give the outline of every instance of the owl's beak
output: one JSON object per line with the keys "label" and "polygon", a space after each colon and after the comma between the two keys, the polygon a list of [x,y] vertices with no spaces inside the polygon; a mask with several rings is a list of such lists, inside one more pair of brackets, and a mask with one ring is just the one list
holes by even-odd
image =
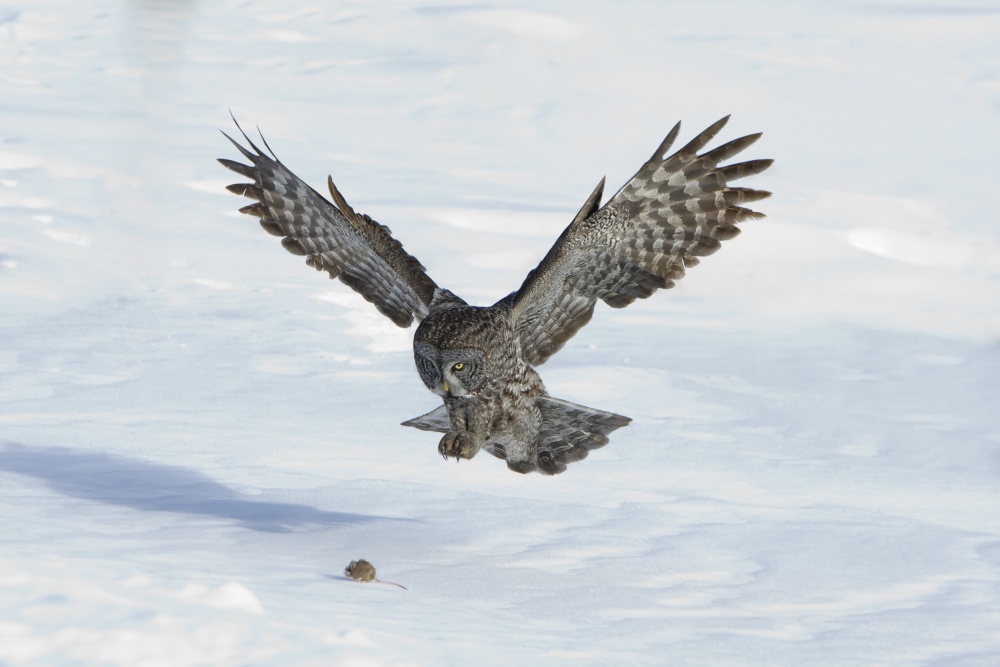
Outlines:
{"label": "owl's beak", "polygon": [[446,394],[449,393],[450,387],[449,388],[449,384],[446,380],[442,382],[442,387],[443,389]]}

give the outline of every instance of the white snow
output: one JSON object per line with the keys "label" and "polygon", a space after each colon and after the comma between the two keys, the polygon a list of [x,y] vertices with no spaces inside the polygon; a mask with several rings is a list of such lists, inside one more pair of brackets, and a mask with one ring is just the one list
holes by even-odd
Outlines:
{"label": "white snow", "polygon": [[[0,11],[0,665],[168,665],[1000,665],[1000,215],[994,203],[1000,135],[1000,7],[995,2],[759,3],[538,2],[531,4],[261,2],[240,0],[117,2],[14,1]],[[476,303],[490,303],[518,286],[604,174],[616,191],[680,118],[683,141],[724,114],[734,114],[720,140],[765,131],[745,157],[774,157],[775,167],[745,184],[775,192],[757,207],[768,214],[669,290],[619,312],[606,308],[540,371],[552,395],[633,417],[607,446],[558,477],[518,476],[487,454],[459,465],[440,461],[436,436],[397,425],[436,406],[413,369],[409,337],[342,285],[306,267],[244,215],[217,157],[239,158],[218,130],[233,132],[229,108],[249,131],[258,125],[283,161],[318,189],[329,172],[352,205],[388,225],[438,282]],[[410,590],[352,582],[341,573],[357,557]]]}

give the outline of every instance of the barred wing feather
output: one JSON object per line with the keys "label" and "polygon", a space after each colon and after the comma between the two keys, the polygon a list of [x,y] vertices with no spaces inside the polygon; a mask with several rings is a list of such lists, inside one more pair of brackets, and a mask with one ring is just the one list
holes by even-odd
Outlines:
{"label": "barred wing feather", "polygon": [[436,287],[421,264],[406,252],[387,227],[362,214],[353,211],[329,178],[328,185],[335,203],[330,202],[300,179],[275,158],[262,152],[244,133],[249,149],[225,134],[251,165],[220,158],[219,163],[253,181],[227,186],[230,191],[254,199],[256,203],[243,207],[239,211],[258,217],[263,228],[271,234],[283,237],[282,244],[290,253],[306,256],[307,264],[319,270],[324,270],[356,291],[400,327],[406,327],[425,316]]}
{"label": "barred wing feather", "polygon": [[647,298],[658,289],[669,288],[703,257],[717,251],[722,242],[739,234],[739,222],[764,216],[742,205],[771,196],[767,191],[728,186],[731,181],[758,173],[769,167],[773,160],[755,160],[719,167],[720,163],[743,151],[760,137],[759,133],[736,139],[705,153],[698,154],[728,121],[728,115],[705,130],[678,151],[664,158],[679,133],[680,122],[671,131],[650,159],[603,207],[598,208],[603,180],[536,269],[530,273],[519,290],[506,298],[510,302],[516,336],[526,362],[541,365],[591,319],[597,299],[619,309],[640,298]]}

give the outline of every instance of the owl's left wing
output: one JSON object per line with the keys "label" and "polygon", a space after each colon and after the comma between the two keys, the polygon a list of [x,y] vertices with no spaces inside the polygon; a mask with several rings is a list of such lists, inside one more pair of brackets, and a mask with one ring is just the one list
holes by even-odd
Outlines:
{"label": "owl's left wing", "polygon": [[511,308],[516,338],[527,363],[541,365],[591,319],[597,299],[619,309],[662,288],[669,288],[704,256],[716,252],[722,241],[738,235],[737,222],[764,216],[741,205],[770,196],[770,192],[730,186],[728,182],[764,171],[773,160],[755,160],[719,167],[721,163],[747,148],[760,137],[759,133],[736,139],[705,153],[698,154],[728,121],[728,115],[702,132],[680,150],[664,158],[681,128],[678,122],[640,171],[600,209],[603,179],[536,269],[530,272],[520,289],[506,298]]}
{"label": "owl's left wing", "polygon": [[263,228],[271,234],[284,237],[281,244],[291,253],[306,256],[307,264],[319,270],[324,270],[359,293],[401,328],[426,315],[437,286],[420,263],[406,252],[387,227],[352,209],[328,177],[328,185],[335,204],[328,201],[289,170],[275,157],[266,155],[243,133],[250,149],[225,135],[252,164],[248,165],[226,159],[219,159],[219,163],[253,181],[227,186],[230,191],[254,199],[256,203],[243,207],[239,211],[258,217]]}

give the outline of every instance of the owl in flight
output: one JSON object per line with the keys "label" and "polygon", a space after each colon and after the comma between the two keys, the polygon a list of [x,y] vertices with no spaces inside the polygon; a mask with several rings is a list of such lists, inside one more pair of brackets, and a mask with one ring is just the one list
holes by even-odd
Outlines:
{"label": "owl in flight", "polygon": [[442,398],[444,405],[402,424],[443,434],[437,451],[445,457],[472,459],[481,449],[505,461],[512,471],[557,474],[608,442],[608,434],[630,422],[629,418],[549,396],[536,370],[591,319],[598,299],[618,309],[670,287],[703,257],[717,251],[721,242],[739,234],[738,222],[764,216],[742,205],[770,196],[768,191],[729,186],[729,182],[764,171],[773,160],[760,159],[719,166],[755,142],[761,134],[752,134],[699,153],[728,122],[728,116],[708,127],[677,152],[665,157],[681,129],[678,122],[640,170],[602,206],[603,178],[536,268],[529,273],[520,288],[490,306],[472,306],[431,279],[420,262],[406,252],[387,227],[352,209],[328,176],[329,201],[286,168],[261,138],[270,156],[259,149],[240,128],[249,149],[226,135],[251,165],[224,159],[218,161],[252,182],[228,186],[228,190],[256,201],[239,211],[258,217],[263,229],[281,238],[285,249],[352,288],[401,328],[418,321],[413,345],[416,368],[428,389]]}

